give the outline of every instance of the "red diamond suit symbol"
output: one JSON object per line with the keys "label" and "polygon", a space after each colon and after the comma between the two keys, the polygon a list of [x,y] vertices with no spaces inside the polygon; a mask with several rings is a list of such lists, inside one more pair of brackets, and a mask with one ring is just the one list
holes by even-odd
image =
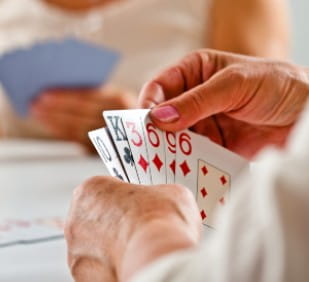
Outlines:
{"label": "red diamond suit symbol", "polygon": [[208,173],[207,167],[205,166],[204,165],[201,169],[202,172],[204,176]]}
{"label": "red diamond suit symbol", "polygon": [[208,194],[208,193],[205,187],[203,187],[200,192],[201,192],[201,193],[204,199]]}
{"label": "red diamond suit symbol", "polygon": [[160,170],[163,165],[163,163],[158,155],[157,153],[152,161],[156,167],[159,172]]}
{"label": "red diamond suit symbol", "polygon": [[226,176],[221,176],[220,180],[223,186],[224,185],[228,182],[227,181],[226,178],[224,177]]}
{"label": "red diamond suit symbol", "polygon": [[184,176],[185,176],[189,173],[191,172],[190,167],[188,165],[186,160],[180,164],[180,167]]}
{"label": "red diamond suit symbol", "polygon": [[170,164],[169,166],[173,173],[175,174],[176,168],[176,162],[174,159]]}
{"label": "red diamond suit symbol", "polygon": [[138,163],[143,169],[145,172],[146,172],[149,165],[149,164],[141,154],[138,162]]}

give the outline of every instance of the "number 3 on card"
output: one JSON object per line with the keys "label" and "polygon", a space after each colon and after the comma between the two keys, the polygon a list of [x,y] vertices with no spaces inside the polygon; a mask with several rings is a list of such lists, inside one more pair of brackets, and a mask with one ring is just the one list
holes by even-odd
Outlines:
{"label": "number 3 on card", "polygon": [[[142,146],[143,142],[143,140],[140,133],[136,130],[136,126],[134,122],[131,122],[127,121],[126,124],[127,128],[129,129],[132,134],[131,136],[132,136],[131,140],[132,144],[138,147]],[[136,140],[135,138],[136,136]]]}

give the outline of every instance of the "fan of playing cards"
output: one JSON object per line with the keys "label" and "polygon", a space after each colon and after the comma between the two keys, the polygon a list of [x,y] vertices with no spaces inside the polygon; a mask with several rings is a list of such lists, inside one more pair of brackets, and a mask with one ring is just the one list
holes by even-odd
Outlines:
{"label": "fan of playing cards", "polygon": [[119,110],[115,111],[105,111],[103,114],[107,127],[89,132],[89,136],[110,175],[131,183],[150,185],[179,183],[190,189],[195,196],[204,225],[212,226],[212,219],[215,208],[224,205],[229,196],[232,183],[242,170],[247,167],[248,162],[239,156],[214,143],[207,138],[187,130],[175,133],[162,131],[156,127],[149,117],[149,110]]}

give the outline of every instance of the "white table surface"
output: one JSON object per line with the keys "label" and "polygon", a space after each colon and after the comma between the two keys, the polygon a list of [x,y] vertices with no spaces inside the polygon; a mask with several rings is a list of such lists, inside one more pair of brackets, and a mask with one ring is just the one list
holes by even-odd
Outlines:
{"label": "white table surface", "polygon": [[[87,157],[78,146],[72,144],[48,142],[12,140],[10,141],[0,141],[0,222],[9,218],[36,218],[60,216],[64,218],[68,209],[73,189],[88,177],[95,175],[105,174],[104,166],[97,157]],[[17,245],[0,249],[0,282],[17,282],[21,281],[42,282],[63,282],[72,281],[66,263],[66,247],[64,239],[54,241],[27,245]]]}

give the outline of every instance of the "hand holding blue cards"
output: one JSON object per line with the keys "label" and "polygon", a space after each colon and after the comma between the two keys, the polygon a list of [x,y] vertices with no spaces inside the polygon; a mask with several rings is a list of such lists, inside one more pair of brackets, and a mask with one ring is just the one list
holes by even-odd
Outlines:
{"label": "hand holding blue cards", "polygon": [[119,59],[119,54],[115,51],[73,39],[68,39],[61,41],[51,41],[34,45],[33,47],[26,49],[19,49],[3,55],[0,59],[0,81],[10,100],[17,113],[21,115],[26,115],[31,101],[37,97],[42,91],[51,88],[67,88],[96,87],[102,84],[108,77],[111,73]]}

